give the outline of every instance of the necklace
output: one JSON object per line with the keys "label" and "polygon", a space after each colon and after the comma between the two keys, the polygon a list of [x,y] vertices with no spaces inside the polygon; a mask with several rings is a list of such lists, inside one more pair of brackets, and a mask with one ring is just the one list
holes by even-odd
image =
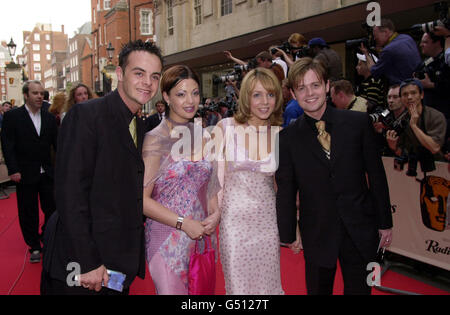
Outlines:
{"label": "necklace", "polygon": [[257,133],[259,134],[266,133],[270,130],[271,126],[270,124],[266,125],[257,126],[251,125],[247,122],[246,125],[252,129]]}

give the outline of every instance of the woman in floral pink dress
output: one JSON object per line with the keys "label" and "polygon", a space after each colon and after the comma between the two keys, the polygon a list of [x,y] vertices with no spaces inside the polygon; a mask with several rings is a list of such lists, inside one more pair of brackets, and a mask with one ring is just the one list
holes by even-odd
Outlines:
{"label": "woman in floral pink dress", "polygon": [[275,195],[274,174],[277,168],[276,149],[276,141],[282,120],[282,97],[281,88],[276,77],[270,70],[258,68],[248,73],[242,82],[238,110],[235,116],[221,121],[219,125],[226,135],[224,147],[225,161],[223,199],[221,209],[221,219],[219,236],[220,254],[225,280],[226,293],[230,295],[279,295],[284,294],[281,283],[280,266],[280,243],[277,225]]}
{"label": "woman in floral pink dress", "polygon": [[[203,141],[194,138],[194,127],[202,127],[189,122],[196,114],[200,100],[199,81],[198,76],[185,66],[175,66],[165,71],[161,80],[161,88],[165,101],[169,104],[170,112],[160,125],[147,134],[143,146],[143,158],[145,163],[144,192],[144,213],[148,218],[146,222],[146,245],[149,270],[158,294],[165,295],[188,295],[188,274],[189,258],[196,241],[207,235],[213,236],[220,217],[216,197],[219,186],[218,181],[214,179],[214,165],[203,156],[202,149]],[[180,152],[179,143],[186,144]]]}

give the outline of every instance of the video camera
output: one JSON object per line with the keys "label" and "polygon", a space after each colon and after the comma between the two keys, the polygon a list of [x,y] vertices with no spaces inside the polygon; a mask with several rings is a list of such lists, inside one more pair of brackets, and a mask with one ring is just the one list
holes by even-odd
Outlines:
{"label": "video camera", "polygon": [[399,135],[406,129],[409,123],[409,117],[407,109],[396,119],[394,115],[389,109],[383,109],[385,108],[378,107],[373,114],[370,114],[369,116],[372,122],[372,123],[381,122],[386,126],[388,130],[393,130]]}
{"label": "video camera", "polygon": [[240,81],[243,79],[244,73],[249,71],[258,67],[258,64],[255,58],[251,60],[250,60],[248,64],[246,65],[235,64],[234,66],[234,70],[231,72],[225,75],[221,76],[214,75],[213,78],[213,84],[216,85],[223,83],[225,83],[229,80],[230,81]]}
{"label": "video camera", "polygon": [[[306,57],[310,55],[310,47],[306,46],[298,47],[293,47],[289,42],[285,42],[280,46],[275,47],[283,51],[287,54],[291,54],[295,59],[296,57],[301,58]],[[276,54],[277,50],[275,48],[271,48],[271,53],[272,55]]]}
{"label": "video camera", "polygon": [[436,26],[442,26],[448,29],[450,29],[450,20],[448,16],[448,5],[447,1],[442,1],[434,4],[434,9],[439,15],[439,19],[437,20],[421,24],[417,24],[411,27],[415,29],[420,28],[421,28],[424,33],[428,33],[433,32]]}
{"label": "video camera", "polygon": [[354,49],[359,50],[359,49],[362,43],[369,51],[369,52],[373,53],[377,56],[376,49],[376,45],[375,40],[373,36],[372,28],[366,23],[362,23],[362,28],[366,31],[367,35],[367,36],[362,38],[350,40],[347,40],[345,44],[348,49]]}

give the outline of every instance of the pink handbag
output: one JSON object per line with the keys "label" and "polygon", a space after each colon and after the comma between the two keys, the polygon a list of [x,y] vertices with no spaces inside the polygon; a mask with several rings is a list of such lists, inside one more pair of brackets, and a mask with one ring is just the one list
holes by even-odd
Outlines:
{"label": "pink handbag", "polygon": [[188,285],[188,295],[215,295],[216,274],[215,251],[212,247],[210,237],[208,236],[204,236],[205,247],[203,253],[198,253],[197,248],[200,241],[196,241],[195,249],[190,258],[188,277],[189,284]]}

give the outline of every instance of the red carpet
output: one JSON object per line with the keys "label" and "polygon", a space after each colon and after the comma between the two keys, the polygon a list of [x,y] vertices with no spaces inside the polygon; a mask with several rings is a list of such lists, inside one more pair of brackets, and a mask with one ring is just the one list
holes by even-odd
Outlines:
{"label": "red carpet", "polygon": [[[28,251],[21,234],[17,214],[15,194],[12,194],[10,198],[5,200],[0,200],[0,295],[39,295],[40,276],[42,264],[30,264]],[[282,247],[281,256],[282,285],[287,295],[302,295],[306,294],[305,280],[303,272],[304,268],[303,254],[295,255],[288,249]],[[381,279],[381,286],[428,295],[450,295],[450,293],[388,270]],[[130,290],[131,295],[152,295],[156,292],[147,270],[146,280],[136,279]],[[216,294],[221,295],[225,294],[224,281],[220,261],[217,268]],[[342,277],[338,270],[333,293],[340,295],[343,291]],[[372,294],[377,295],[390,294],[374,289]]]}

